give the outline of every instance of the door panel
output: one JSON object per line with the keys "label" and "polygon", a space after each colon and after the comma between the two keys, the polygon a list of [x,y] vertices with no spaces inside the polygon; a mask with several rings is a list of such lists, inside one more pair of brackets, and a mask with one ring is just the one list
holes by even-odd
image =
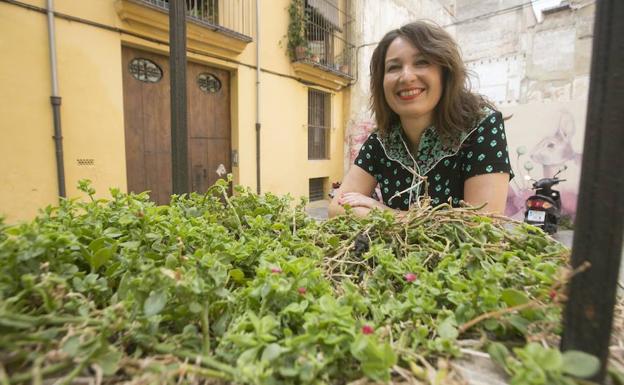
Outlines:
{"label": "door panel", "polygon": [[[171,151],[169,87],[170,81],[168,67],[168,61],[166,57],[128,47],[123,47],[122,51],[123,69],[124,105],[124,112],[126,143],[126,159],[128,192],[140,192],[150,190],[150,198],[159,204],[167,204],[172,190],[171,181]],[[155,63],[162,71],[162,78],[155,83],[141,81],[132,76],[129,69],[131,61],[136,58],[147,59]]]}
{"label": "door panel", "polygon": [[[150,198],[159,204],[168,204],[172,190],[169,63],[167,57],[133,48],[123,47],[122,52],[127,179],[129,192],[139,192],[150,190]],[[222,165],[221,171],[231,172],[230,150],[231,140],[229,72],[195,63],[189,62],[187,66],[187,95],[189,146],[189,186],[191,191],[204,192],[218,179],[217,169]],[[136,58],[143,58],[153,61],[162,71],[162,78],[156,82],[144,82],[133,77],[129,70],[130,62]],[[198,76],[203,73],[209,73],[218,78],[222,86],[216,93],[201,91],[198,82]]]}
{"label": "door panel", "polygon": [[[195,63],[189,61],[187,69],[188,86],[187,90],[188,100],[188,109],[190,172],[190,181],[193,191],[203,192],[212,185],[221,177],[225,177],[225,173],[231,173],[230,149],[231,145],[229,72]],[[200,89],[198,82],[199,75],[208,73],[219,80],[221,87],[217,92],[206,92]],[[222,164],[220,172],[224,172],[221,176],[216,172]]]}

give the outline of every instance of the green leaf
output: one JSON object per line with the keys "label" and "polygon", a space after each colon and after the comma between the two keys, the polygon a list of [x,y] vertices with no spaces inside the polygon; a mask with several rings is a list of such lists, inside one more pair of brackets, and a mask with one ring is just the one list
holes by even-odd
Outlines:
{"label": "green leaf", "polygon": [[144,303],[144,311],[145,315],[149,317],[158,314],[162,311],[165,306],[167,302],[167,291],[152,291],[149,296]]}
{"label": "green leaf", "polygon": [[257,359],[257,355],[260,348],[261,347],[253,347],[249,349],[248,349],[241,354],[238,358],[236,362],[237,362],[237,366],[242,367],[253,365],[254,361]]}
{"label": "green leaf", "polygon": [[512,307],[524,304],[529,302],[529,299],[526,294],[520,291],[513,289],[504,289],[501,295],[502,300],[506,303],[508,307]]}
{"label": "green leaf", "polygon": [[438,325],[438,333],[441,338],[448,339],[452,340],[457,338],[459,334],[457,329],[455,326],[456,323],[454,317],[447,317],[443,322]]}
{"label": "green leaf", "polygon": [[397,361],[397,357],[389,344],[379,345],[373,337],[359,334],[350,347],[351,354],[361,363],[361,368],[365,375],[374,380],[381,381],[388,381],[390,377],[390,368],[395,365]]}
{"label": "green leaf", "polygon": [[340,238],[339,238],[336,236],[331,236],[327,241],[328,244],[333,248],[335,248],[339,246],[340,242]]}
{"label": "green leaf", "polygon": [[97,251],[106,246],[108,239],[107,237],[102,237],[97,239],[96,239],[91,242],[90,243],[88,247],[93,253],[97,252]]}
{"label": "green leaf", "polygon": [[77,356],[80,345],[80,336],[78,335],[73,335],[65,340],[65,342],[64,342],[61,350],[67,354],[71,357],[75,357]]}
{"label": "green leaf", "polygon": [[270,343],[272,344],[267,345],[264,350],[262,354],[261,359],[263,361],[271,362],[277,358],[283,353],[287,351],[288,351],[288,349],[281,347],[279,344],[275,343]]}
{"label": "green leaf", "polygon": [[191,313],[198,314],[202,311],[203,308],[202,307],[199,303],[195,302],[191,302],[189,305],[189,310]]}
{"label": "green leaf", "polygon": [[509,350],[501,343],[496,342],[489,345],[488,350],[488,354],[490,355],[491,359],[503,368],[507,367],[506,359],[510,354]]}
{"label": "green leaf", "polygon": [[299,373],[299,372],[296,368],[292,367],[279,367],[279,372],[282,376],[287,377],[296,377]]}
{"label": "green leaf", "polygon": [[491,331],[493,331],[499,328],[500,326],[500,322],[498,319],[492,318],[484,321],[483,320],[483,324],[486,330]]}
{"label": "green leaf", "polygon": [[560,371],[562,367],[563,362],[561,352],[557,349],[553,348],[551,349],[546,349],[536,360],[537,362],[543,369],[551,371]]}
{"label": "green leaf", "polygon": [[573,376],[581,378],[587,378],[592,376],[597,373],[600,368],[600,361],[594,356],[581,351],[569,350],[562,353],[563,364],[562,368],[564,372]]}
{"label": "green leaf", "polygon": [[521,333],[524,335],[526,335],[528,331],[528,327],[531,323],[526,319],[518,315],[513,315],[508,318],[508,322],[516,329]]}
{"label": "green leaf", "polygon": [[130,250],[134,250],[138,249],[141,244],[141,242],[139,241],[127,241],[122,243],[119,245]]}
{"label": "green leaf", "polygon": [[112,349],[103,355],[98,358],[96,362],[99,364],[102,369],[102,373],[106,376],[110,376],[116,373],[119,367],[119,363],[122,357],[122,353],[116,350]]}
{"label": "green leaf", "polygon": [[382,346],[382,357],[384,358],[384,362],[385,366],[389,369],[396,365],[398,359],[396,354],[389,343],[384,343]]}
{"label": "green leaf", "polygon": [[608,367],[608,372],[614,384],[619,385],[624,385],[624,373],[621,372],[617,369],[613,367]]}
{"label": "green leaf", "polygon": [[130,271],[126,271],[123,275],[119,283],[117,293],[119,300],[123,300],[126,298],[126,294],[129,292],[130,286],[130,282],[132,278]]}
{"label": "green leaf", "polygon": [[90,262],[92,268],[94,272],[96,271],[110,259],[113,255],[115,251],[115,247],[108,247],[106,248],[101,248],[91,257]]}
{"label": "green leaf", "polygon": [[235,282],[239,283],[243,283],[245,279],[245,275],[243,271],[240,269],[233,269],[229,271],[229,275]]}

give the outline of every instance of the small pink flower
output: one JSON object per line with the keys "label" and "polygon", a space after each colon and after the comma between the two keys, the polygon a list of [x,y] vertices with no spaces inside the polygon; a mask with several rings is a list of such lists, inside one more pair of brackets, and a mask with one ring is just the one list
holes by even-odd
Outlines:
{"label": "small pink flower", "polygon": [[408,282],[412,282],[416,281],[417,277],[416,274],[412,273],[406,273],[404,276],[405,280]]}
{"label": "small pink flower", "polygon": [[278,267],[274,267],[270,269],[273,274],[278,274],[282,273],[282,269]]}
{"label": "small pink flower", "polygon": [[307,291],[308,290],[304,287],[300,287],[296,290],[298,290],[299,294],[304,295]]}
{"label": "small pink flower", "polygon": [[374,332],[374,328],[372,326],[368,325],[364,325],[361,330],[363,334],[368,335],[373,334]]}
{"label": "small pink flower", "polygon": [[557,294],[557,293],[554,289],[550,291],[549,294],[550,299],[553,300],[556,298]]}

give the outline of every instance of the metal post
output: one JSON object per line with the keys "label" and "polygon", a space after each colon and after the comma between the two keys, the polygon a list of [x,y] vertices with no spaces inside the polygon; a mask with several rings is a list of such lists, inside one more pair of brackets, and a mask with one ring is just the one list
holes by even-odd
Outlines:
{"label": "metal post", "polygon": [[57,70],[56,45],[55,40],[54,0],[47,0],[48,40],[49,46],[50,68],[52,84],[52,93],[50,100],[52,108],[54,133],[53,137],[55,144],[58,192],[60,198],[66,198],[66,188],[64,164],[63,139],[61,121],[61,107],[62,99],[59,94]]}
{"label": "metal post", "polygon": [[564,314],[564,331],[561,346],[562,350],[574,349],[584,351],[601,359],[601,370],[592,380],[600,383],[604,382],[613,317],[613,313],[624,231],[624,157],[621,152],[624,148],[624,60],[624,0],[601,0],[596,3],[591,79],[581,179],[575,233],[572,252],[572,266],[577,267],[586,261],[591,264],[590,269],[573,277],[570,287],[569,298]]}
{"label": "metal post", "polygon": [[256,122],[255,126],[256,132],[256,178],[257,186],[256,190],[257,194],[261,194],[261,122],[260,118],[261,106],[261,80],[260,57],[260,0],[256,0]]}
{"label": "metal post", "polygon": [[180,194],[189,192],[188,142],[187,115],[186,72],[186,0],[169,0],[170,43],[170,94],[171,112],[172,170],[173,194]]}

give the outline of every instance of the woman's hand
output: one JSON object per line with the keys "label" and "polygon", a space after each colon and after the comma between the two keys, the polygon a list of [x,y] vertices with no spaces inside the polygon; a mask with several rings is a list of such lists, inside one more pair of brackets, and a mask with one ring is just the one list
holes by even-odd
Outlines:
{"label": "woman's hand", "polygon": [[[335,195],[330,204],[328,210],[329,217],[331,217],[344,213],[344,204],[349,204],[353,209],[354,214],[360,217],[366,217],[372,208],[368,207],[375,201],[371,198],[365,199],[355,199],[355,196],[365,198],[371,195],[374,190],[377,183],[375,178],[356,165],[353,165],[343,179],[342,184],[339,189],[335,192]],[[345,195],[349,197],[347,201]]]}
{"label": "woman's hand", "polygon": [[370,210],[374,208],[384,209],[388,209],[388,207],[376,200],[370,197],[360,193],[356,192],[346,192],[341,194],[338,198],[338,204],[342,206],[347,205],[354,207],[360,207],[367,208]]}

